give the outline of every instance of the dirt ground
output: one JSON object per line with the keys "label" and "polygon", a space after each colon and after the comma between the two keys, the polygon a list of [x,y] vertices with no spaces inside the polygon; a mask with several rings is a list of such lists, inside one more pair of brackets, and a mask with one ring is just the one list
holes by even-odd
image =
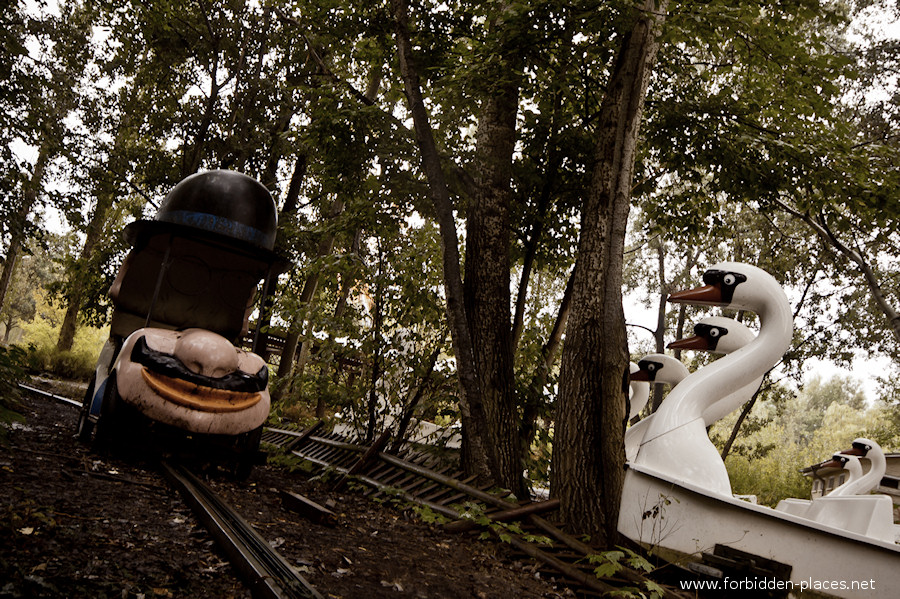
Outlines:
{"label": "dirt ground", "polygon": [[[64,597],[71,598],[249,598],[251,594],[179,496],[154,469],[111,457],[93,454],[73,437],[78,409],[50,400],[27,396],[24,400],[26,422],[9,430],[7,445],[0,448],[0,598]],[[333,495],[308,475],[270,465],[257,466],[244,484],[219,478],[208,481],[327,598],[519,598],[568,596],[565,588],[540,577],[533,568],[508,558],[505,546],[470,536],[455,536],[420,521],[407,509],[379,504],[350,489]],[[334,527],[314,524],[284,509],[277,492],[280,487],[332,506],[339,519]]]}

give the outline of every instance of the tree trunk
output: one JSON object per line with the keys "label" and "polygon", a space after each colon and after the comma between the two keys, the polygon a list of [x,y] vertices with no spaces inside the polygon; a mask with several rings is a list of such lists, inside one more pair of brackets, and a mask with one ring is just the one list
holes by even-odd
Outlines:
{"label": "tree trunk", "polygon": [[420,78],[413,56],[413,50],[408,27],[408,0],[390,0],[400,69],[425,173],[441,237],[444,288],[454,353],[456,357],[460,396],[459,401],[463,427],[463,440],[464,466],[467,472],[486,480],[495,480],[484,429],[485,417],[481,397],[481,391],[472,341],[466,317],[458,242],[452,204],[421,90]]}
{"label": "tree trunk", "polygon": [[573,279],[570,274],[567,284],[557,315],[553,328],[541,349],[540,359],[536,371],[530,381],[522,402],[523,408],[522,420],[519,431],[520,441],[520,450],[525,457],[528,453],[537,429],[537,420],[540,415],[545,403],[544,396],[544,388],[558,353],[571,309],[572,283]]}
{"label": "tree trunk", "polygon": [[[304,318],[301,314],[301,322],[292,322],[279,363],[278,376],[285,377],[289,375],[294,366],[296,352],[302,336],[305,323]],[[295,213],[299,196],[299,188],[307,169],[307,159],[305,155],[298,157],[283,210]],[[360,99],[366,105],[372,104],[382,81],[380,65],[370,73],[369,84],[365,93]],[[318,285],[319,275],[315,273],[309,276],[305,282],[301,295],[301,303],[308,307],[312,302],[314,293]],[[334,233],[327,233],[317,248],[317,257],[323,257],[332,252],[335,237]],[[300,348],[300,353],[297,368],[301,374],[310,352],[308,342],[304,341]],[[329,220],[336,218],[343,211],[344,203],[342,199],[335,199],[327,216]],[[275,399],[281,398],[286,387],[282,387]]]}
{"label": "tree trunk", "polygon": [[524,315],[531,272],[543,232],[548,211],[552,203],[551,200],[562,158],[556,143],[559,115],[561,108],[561,94],[557,93],[555,97],[554,113],[551,118],[550,132],[547,144],[547,163],[537,204],[537,213],[530,229],[525,245],[525,252],[513,317],[512,336],[513,350],[514,355],[524,329]]}
{"label": "tree trunk", "polygon": [[647,0],[636,14],[632,28],[624,35],[600,112],[591,183],[582,211],[578,256],[574,271],[572,307],[562,359],[551,475],[552,494],[561,500],[561,515],[568,525],[591,535],[592,541],[606,547],[616,544],[620,496],[624,480],[624,436],[629,359],[621,295],[623,255],[638,132],[651,65],[658,48],[657,34],[667,3]]}
{"label": "tree trunk", "polygon": [[12,233],[3,265],[2,273],[0,273],[0,308],[1,310],[5,302],[6,298],[18,260],[24,234],[21,230],[17,230]]}
{"label": "tree trunk", "polygon": [[93,276],[91,272],[97,248],[105,236],[108,217],[117,197],[119,179],[126,179],[128,158],[126,154],[130,136],[134,134],[134,116],[127,109],[121,118],[104,172],[96,183],[95,193],[96,202],[85,231],[85,239],[79,256],[76,260],[74,266],[67,274],[66,312],[62,324],[56,348],[61,351],[71,350],[78,323],[78,317],[84,302],[88,278]]}
{"label": "tree trunk", "polygon": [[382,377],[382,337],[384,296],[383,275],[384,252],[379,243],[379,253],[378,268],[375,289],[372,337],[372,366],[370,382],[369,397],[367,408],[367,423],[365,440],[366,444],[371,444],[375,438],[378,396],[377,389],[379,381]]}
{"label": "tree trunk", "polygon": [[11,236],[2,270],[0,274],[0,309],[4,305],[25,237],[25,226],[29,214],[36,204],[39,191],[42,185],[45,169],[50,157],[50,151],[47,144],[41,144],[33,169],[31,179],[24,184],[22,201],[15,216],[15,222],[10,223]]}
{"label": "tree trunk", "polygon": [[[657,325],[654,334],[656,353],[664,353],[665,349],[666,318],[667,310],[668,286],[666,279],[665,262],[665,249],[663,239],[657,238],[657,247],[658,277],[660,288],[660,294],[657,309]],[[664,390],[661,385],[652,385],[651,412],[656,412],[663,399]]]}
{"label": "tree trunk", "polygon": [[431,384],[431,380],[436,363],[441,351],[439,344],[432,352],[428,360],[426,369],[413,395],[404,407],[401,417],[394,435],[394,440],[388,450],[389,453],[396,454],[403,445],[408,429],[417,407],[426,390]]}
{"label": "tree trunk", "polygon": [[731,450],[742,425],[754,406],[763,388],[762,384],[756,391],[748,402],[744,406],[721,452],[721,458],[724,462]]}
{"label": "tree trunk", "polygon": [[519,421],[513,370],[513,351],[510,317],[510,215],[512,167],[519,84],[514,76],[486,100],[479,121],[475,162],[475,193],[469,203],[466,222],[465,307],[475,355],[476,367],[481,383],[482,396],[487,428],[487,446],[490,450],[497,483],[518,494],[523,492],[522,465],[518,439]]}
{"label": "tree trunk", "polygon": [[86,230],[85,240],[79,257],[76,262],[74,269],[68,273],[68,291],[66,295],[67,306],[57,344],[57,349],[61,351],[70,351],[73,345],[80,311],[84,302],[86,281],[93,261],[95,251],[105,233],[107,217],[115,199],[115,185],[110,183],[97,196],[97,202]]}
{"label": "tree trunk", "polygon": [[[301,312],[300,316],[293,324],[290,330],[282,352],[277,373],[279,377],[286,377],[290,375],[299,341],[303,334],[306,322],[305,313],[312,304],[314,295],[318,288],[320,277],[319,271],[314,271],[307,276],[298,299],[299,305],[306,310]],[[332,252],[335,238],[334,232],[325,232],[322,237],[317,248],[316,257],[321,258],[328,255]],[[340,199],[335,199],[331,205],[323,223],[333,220],[340,215],[344,207],[344,202]]]}

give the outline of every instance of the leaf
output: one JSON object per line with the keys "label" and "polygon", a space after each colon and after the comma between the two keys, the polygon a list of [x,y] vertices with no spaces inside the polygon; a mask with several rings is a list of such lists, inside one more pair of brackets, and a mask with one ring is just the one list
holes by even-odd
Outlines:
{"label": "leaf", "polygon": [[665,589],[661,586],[655,582],[651,580],[645,580],[644,584],[648,591],[652,593],[651,597],[661,597],[665,595]]}
{"label": "leaf", "polygon": [[628,555],[627,560],[628,565],[636,569],[642,570],[646,572],[651,572],[654,568],[650,562],[642,556],[628,549],[624,549]]}

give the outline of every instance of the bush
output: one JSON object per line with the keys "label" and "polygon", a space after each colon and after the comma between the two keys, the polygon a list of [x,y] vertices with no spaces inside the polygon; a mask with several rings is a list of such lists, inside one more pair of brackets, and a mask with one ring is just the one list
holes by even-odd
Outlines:
{"label": "bush", "polygon": [[96,356],[83,351],[61,351],[52,346],[29,344],[26,350],[23,350],[24,364],[28,371],[34,373],[49,373],[59,377],[68,379],[89,380],[93,373],[96,360]]}
{"label": "bush", "polygon": [[96,356],[89,356],[82,352],[66,351],[55,351],[51,358],[50,372],[60,377],[70,379],[89,380],[94,370]]}
{"label": "bush", "polygon": [[5,442],[7,427],[11,422],[25,420],[20,412],[21,407],[18,384],[27,377],[24,366],[25,358],[25,353],[21,348],[0,346],[0,441]]}
{"label": "bush", "polygon": [[109,327],[97,328],[81,326],[76,333],[72,349],[68,351],[59,351],[56,346],[59,335],[59,326],[39,315],[31,322],[23,324],[25,352],[25,366],[30,373],[48,373],[65,378],[88,381],[93,373],[95,363],[102,347],[109,334]]}

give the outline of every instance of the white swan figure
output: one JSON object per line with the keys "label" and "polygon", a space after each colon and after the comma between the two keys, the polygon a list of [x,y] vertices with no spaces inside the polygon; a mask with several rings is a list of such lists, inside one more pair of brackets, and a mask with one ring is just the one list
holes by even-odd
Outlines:
{"label": "white swan figure", "polygon": [[630,366],[629,399],[630,409],[628,419],[629,421],[638,415],[648,402],[650,395],[650,384],[645,380],[639,378],[635,378],[635,374],[639,372],[640,366],[631,361]]}
{"label": "white swan figure", "polygon": [[864,438],[856,438],[852,444],[852,449],[840,453],[849,457],[865,457],[869,459],[871,466],[868,472],[854,480],[852,478],[830,493],[829,496],[840,496],[863,495],[877,488],[886,472],[886,460],[882,448],[872,440]]}
{"label": "white swan figure", "polygon": [[[727,355],[739,349],[751,341],[756,336],[750,329],[738,321],[723,317],[706,317],[697,323],[694,328],[695,336],[669,343],[669,348],[688,349],[713,352]],[[651,384],[669,384],[674,387],[691,373],[679,360],[664,354],[650,354],[639,360],[637,372],[632,368],[632,381],[647,381]],[[759,386],[762,377],[759,378],[732,394],[721,399],[704,411],[702,416],[707,427],[720,419],[752,397]],[[636,455],[645,433],[654,415],[650,415],[629,427],[625,434],[626,461],[632,461]]]}
{"label": "white swan figure", "polygon": [[713,266],[702,276],[706,286],[670,295],[669,300],[675,302],[726,307],[754,311],[759,317],[761,326],[759,335],[744,347],[718,360],[686,378],[673,389],[648,426],[634,462],[676,481],[692,484],[718,494],[731,496],[730,479],[717,450],[707,436],[703,413],[722,397],[729,396],[752,382],[776,364],[790,345],[792,334],[792,318],[790,305],[782,289],[771,275],[756,267],[740,263],[725,262]]}
{"label": "white swan figure", "polygon": [[[739,349],[751,341],[756,336],[748,327],[733,319],[722,317],[706,317],[697,323],[694,328],[695,336],[669,343],[669,348],[688,349],[717,353],[726,355]],[[691,373],[685,365],[675,358],[664,354],[650,354],[638,361],[637,372],[632,368],[631,381],[646,381],[652,384],[668,384],[674,387]],[[759,377],[746,386],[716,402],[704,411],[702,416],[707,427],[723,417],[752,397],[763,378]],[[625,434],[626,461],[632,461],[637,454],[641,442],[654,414],[650,414],[639,422],[629,427]]]}
{"label": "white swan figure", "polygon": [[[835,453],[831,459],[814,466],[815,470],[826,468],[844,469],[848,471],[848,478],[844,483],[828,493],[827,497],[838,497],[846,494],[845,491],[849,490],[849,485],[862,477],[862,467],[857,456],[840,453]],[[810,507],[814,500],[795,498],[787,498],[779,501],[775,509],[784,512],[804,517],[809,517]]]}
{"label": "white swan figure", "polygon": [[[640,360],[636,366],[637,370],[632,369],[631,376],[631,385],[640,384],[647,385],[647,399],[649,399],[649,389],[651,384],[669,384],[674,386],[689,375],[689,371],[683,363],[671,356],[663,354],[648,354]],[[651,414],[628,428],[625,433],[625,443],[626,461],[632,461],[637,453],[647,427],[655,415]],[[629,419],[638,413],[634,412]],[[634,409],[634,404],[632,404],[632,412]]]}
{"label": "white swan figure", "polygon": [[827,496],[836,496],[857,494],[853,490],[859,480],[863,475],[863,471],[859,459],[856,455],[849,455],[841,453],[835,453],[830,461],[822,466],[840,468],[848,472],[847,480],[842,484],[832,490]]}
{"label": "white swan figure", "polygon": [[886,464],[883,452],[876,442],[863,438],[859,438],[853,441],[853,448],[841,453],[850,458],[865,456],[871,461],[870,471],[854,480],[849,481],[826,496],[814,499],[803,509],[802,500],[783,500],[776,509],[796,514],[819,523],[840,528],[889,542],[895,542],[900,534],[900,527],[893,524],[893,503],[889,496],[882,494],[868,494],[878,486],[885,472]]}
{"label": "white swan figure", "polygon": [[[714,316],[702,318],[694,327],[695,336],[672,342],[667,346],[672,349],[691,349],[726,355],[733,353],[750,343],[755,337],[755,333],[742,323],[730,318]],[[764,373],[741,388],[719,399],[703,411],[702,416],[706,427],[710,426],[736,409],[751,398],[760,386]]]}

